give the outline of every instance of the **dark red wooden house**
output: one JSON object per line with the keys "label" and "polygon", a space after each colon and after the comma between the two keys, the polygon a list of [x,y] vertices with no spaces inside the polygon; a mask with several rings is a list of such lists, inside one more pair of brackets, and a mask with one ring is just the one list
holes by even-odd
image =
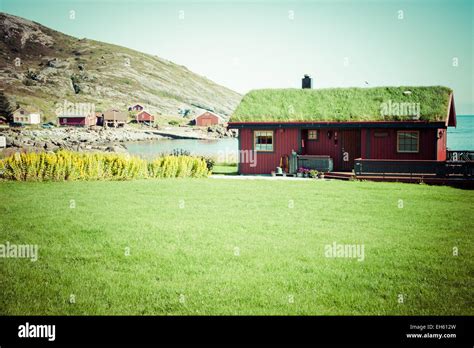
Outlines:
{"label": "dark red wooden house", "polygon": [[446,161],[447,126],[456,126],[456,116],[452,91],[447,87],[400,87],[307,89],[255,90],[246,95],[230,120],[229,128],[239,129],[239,147],[240,153],[239,170],[240,174],[269,174],[281,166],[287,173],[291,168],[290,161],[296,154],[299,159],[326,158],[332,163],[332,171],[339,172],[353,171],[356,161],[386,160],[397,165],[395,161]]}

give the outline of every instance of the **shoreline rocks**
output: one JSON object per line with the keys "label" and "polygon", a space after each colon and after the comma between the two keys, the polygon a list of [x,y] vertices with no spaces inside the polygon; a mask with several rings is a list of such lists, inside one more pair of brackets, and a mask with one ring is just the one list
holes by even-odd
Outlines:
{"label": "shoreline rocks", "polygon": [[215,127],[211,129],[201,130],[187,129],[188,132],[183,132],[175,129],[159,130],[152,129],[148,130],[137,129],[129,127],[117,128],[105,128],[97,126],[88,128],[58,127],[47,129],[9,128],[0,129],[0,136],[5,136],[7,148],[11,150],[20,149],[27,151],[45,151],[52,152],[63,149],[82,152],[83,151],[93,151],[118,152],[122,153],[127,152],[126,143],[139,142],[145,142],[163,139],[213,139],[236,135],[233,131],[229,131]]}
{"label": "shoreline rocks", "polygon": [[64,149],[76,151],[95,151],[118,152],[126,152],[126,147],[124,143],[131,142],[157,140],[167,138],[161,135],[145,132],[137,131],[129,128],[105,129],[101,127],[96,129],[76,128],[58,128],[48,129],[18,129],[12,128],[4,129],[0,129],[0,135],[6,137],[6,142],[7,148],[13,148],[36,151],[35,150],[55,151],[60,149]]}

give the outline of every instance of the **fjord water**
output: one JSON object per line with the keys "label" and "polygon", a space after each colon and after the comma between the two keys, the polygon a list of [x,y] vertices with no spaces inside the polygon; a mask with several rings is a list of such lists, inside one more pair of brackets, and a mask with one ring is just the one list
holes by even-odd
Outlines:
{"label": "fjord water", "polygon": [[[171,153],[175,149],[182,149],[188,151],[192,154],[196,155],[211,156],[220,156],[224,155],[236,158],[238,149],[238,140],[234,138],[223,138],[225,139],[207,140],[195,140],[191,139],[183,140],[182,139],[176,140],[166,139],[142,143],[132,143],[127,145],[128,153],[148,158],[153,158],[161,154]],[[457,127],[448,127],[448,150],[469,150],[474,151],[474,115],[464,115],[462,116],[457,116]]]}
{"label": "fjord water", "polygon": [[209,140],[185,139],[166,139],[154,141],[138,143],[131,143],[127,145],[128,152],[146,158],[154,158],[161,154],[168,154],[173,152],[173,150],[178,149],[188,151],[193,155],[212,156],[226,156],[236,158],[238,149],[238,140],[235,138],[225,138],[221,139]]}
{"label": "fjord water", "polygon": [[474,151],[474,115],[457,115],[457,128],[451,127],[448,128],[448,143],[447,145],[449,150],[467,150]]}

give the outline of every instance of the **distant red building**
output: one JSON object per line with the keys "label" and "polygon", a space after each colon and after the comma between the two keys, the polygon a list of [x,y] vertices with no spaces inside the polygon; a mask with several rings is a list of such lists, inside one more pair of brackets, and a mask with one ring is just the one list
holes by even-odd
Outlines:
{"label": "distant red building", "polygon": [[97,118],[94,112],[90,114],[86,115],[61,115],[57,117],[57,121],[59,126],[74,126],[83,127],[92,126],[97,124]]}
{"label": "distant red building", "polygon": [[144,110],[144,107],[143,106],[139,104],[135,104],[135,105],[129,107],[128,110],[129,111],[140,111]]}
{"label": "distant red building", "polygon": [[136,120],[138,123],[147,122],[154,122],[154,116],[149,113],[150,112],[144,111],[140,111],[136,116]]}
{"label": "distant red building", "polygon": [[216,125],[222,122],[220,121],[222,120],[220,116],[212,112],[208,111],[206,111],[195,118],[194,122],[196,126],[207,126]]}

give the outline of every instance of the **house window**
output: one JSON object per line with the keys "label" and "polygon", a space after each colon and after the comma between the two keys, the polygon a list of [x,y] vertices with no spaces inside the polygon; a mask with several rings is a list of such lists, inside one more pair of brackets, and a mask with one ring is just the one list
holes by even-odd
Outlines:
{"label": "house window", "polygon": [[402,153],[415,153],[419,152],[419,132],[417,131],[398,131],[397,134],[397,152]]}
{"label": "house window", "polygon": [[273,131],[255,131],[254,134],[254,149],[257,151],[265,151],[269,152],[273,151]]}
{"label": "house window", "polygon": [[308,130],[308,140],[317,140],[318,138],[318,131],[316,130]]}

